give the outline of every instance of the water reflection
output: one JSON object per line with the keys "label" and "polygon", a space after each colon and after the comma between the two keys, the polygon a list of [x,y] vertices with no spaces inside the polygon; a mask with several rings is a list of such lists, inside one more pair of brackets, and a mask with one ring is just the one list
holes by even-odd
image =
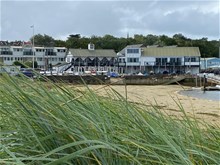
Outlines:
{"label": "water reflection", "polygon": [[194,89],[192,90],[187,90],[178,92],[180,93],[180,94],[188,96],[197,98],[202,99],[217,101],[220,101],[220,91],[206,91],[199,89]]}

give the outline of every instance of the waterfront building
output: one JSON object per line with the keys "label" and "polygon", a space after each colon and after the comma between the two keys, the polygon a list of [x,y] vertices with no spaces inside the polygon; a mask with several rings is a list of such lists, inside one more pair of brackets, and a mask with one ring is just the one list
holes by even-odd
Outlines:
{"label": "waterfront building", "polygon": [[114,50],[112,49],[95,49],[95,45],[91,43],[89,44],[88,45],[88,49],[69,49],[69,52],[66,59],[66,63],[70,64],[69,65],[70,66],[66,68],[65,71],[69,71],[81,73],[85,73],[87,71],[95,72],[99,71],[116,72],[117,72],[118,67],[117,66],[117,56]]}
{"label": "waterfront building", "polygon": [[46,69],[46,70],[52,66],[66,62],[65,61],[66,56],[67,52],[67,49],[64,47],[32,47],[31,43],[27,43],[29,44],[24,44],[21,46],[20,46],[0,45],[0,62],[4,64],[5,65],[11,65],[16,61],[18,61],[24,63],[27,61],[31,61],[32,63],[33,59],[37,62],[39,70],[40,69]]}
{"label": "waterfront building", "polygon": [[212,57],[208,58],[201,58],[200,68],[203,70],[206,69],[220,69],[220,58]]}
{"label": "waterfront building", "polygon": [[134,74],[140,73],[139,72],[148,74],[153,73],[189,73],[194,74],[199,73],[200,69],[200,56],[201,58],[200,52],[198,47],[186,47],[168,46],[164,47],[154,46],[145,47],[141,44],[137,45],[129,45],[117,54],[118,55],[119,67],[119,73]]}

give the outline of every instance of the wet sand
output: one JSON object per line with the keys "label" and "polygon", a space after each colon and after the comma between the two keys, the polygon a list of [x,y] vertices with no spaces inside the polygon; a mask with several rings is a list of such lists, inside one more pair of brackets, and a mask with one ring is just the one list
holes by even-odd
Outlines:
{"label": "wet sand", "polygon": [[[127,97],[129,101],[130,101],[147,105],[155,105],[161,108],[161,110],[170,115],[181,116],[180,108],[178,104],[182,106],[187,114],[190,116],[194,116],[199,119],[204,120],[209,123],[216,124],[220,126],[220,101],[214,101],[195,98],[182,95],[178,94],[179,90],[190,89],[189,87],[184,87],[177,85],[167,85],[151,86],[141,85],[143,86],[133,85],[128,85],[127,88]],[[105,96],[105,92],[110,88],[99,85],[90,85],[89,87],[93,89],[98,93]],[[121,85],[115,85],[109,86],[121,94],[126,97],[125,86]]]}

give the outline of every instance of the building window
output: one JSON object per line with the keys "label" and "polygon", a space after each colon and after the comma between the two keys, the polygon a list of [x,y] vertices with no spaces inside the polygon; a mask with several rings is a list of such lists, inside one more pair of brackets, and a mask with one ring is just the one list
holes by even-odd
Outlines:
{"label": "building window", "polygon": [[181,65],[181,58],[170,58],[170,65]]}
{"label": "building window", "polygon": [[13,48],[13,51],[16,52],[22,51],[22,49],[17,48]]}
{"label": "building window", "polygon": [[57,49],[58,52],[65,52],[65,49]]}
{"label": "building window", "polygon": [[64,61],[64,58],[59,58],[59,61]]}
{"label": "building window", "polygon": [[43,61],[43,58],[37,58],[37,61]]}
{"label": "building window", "polygon": [[161,65],[159,66],[163,65],[167,65],[168,63],[167,62],[167,58],[156,58],[156,65]]}
{"label": "building window", "polygon": [[129,54],[133,53],[134,54],[138,54],[139,53],[139,49],[127,49],[127,53]]}
{"label": "building window", "polygon": [[198,62],[199,60],[199,58],[197,57],[185,57],[185,62]]}
{"label": "building window", "polygon": [[45,54],[46,55],[56,55],[56,53],[52,50],[54,49],[46,49]]}
{"label": "building window", "polygon": [[36,52],[43,52],[45,50],[41,49],[36,49]]}
{"label": "building window", "polygon": [[127,62],[133,63],[132,62],[136,63],[139,62],[139,58],[127,58]]}
{"label": "building window", "polygon": [[196,62],[196,58],[194,56],[192,59],[191,57],[191,62]]}

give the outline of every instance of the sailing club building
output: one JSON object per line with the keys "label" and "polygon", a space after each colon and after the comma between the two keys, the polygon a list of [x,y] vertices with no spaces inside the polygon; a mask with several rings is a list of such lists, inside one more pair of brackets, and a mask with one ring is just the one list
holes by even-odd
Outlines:
{"label": "sailing club building", "polygon": [[194,74],[199,73],[200,69],[200,59],[201,55],[198,47],[186,47],[168,46],[164,47],[154,46],[145,47],[141,44],[137,45],[129,45],[127,46],[122,50],[118,53],[118,59],[119,73],[135,74],[140,72],[143,73],[180,73],[178,74],[189,73]]}
{"label": "sailing club building", "polygon": [[117,54],[116,53],[113,49],[95,49],[95,45],[91,43],[89,44],[88,45],[88,49],[69,49],[69,52],[66,59],[66,63],[72,64],[66,69],[64,70],[66,71],[70,70],[74,72],[83,73],[86,71],[95,71],[93,72],[101,71],[114,72],[118,72]]}

